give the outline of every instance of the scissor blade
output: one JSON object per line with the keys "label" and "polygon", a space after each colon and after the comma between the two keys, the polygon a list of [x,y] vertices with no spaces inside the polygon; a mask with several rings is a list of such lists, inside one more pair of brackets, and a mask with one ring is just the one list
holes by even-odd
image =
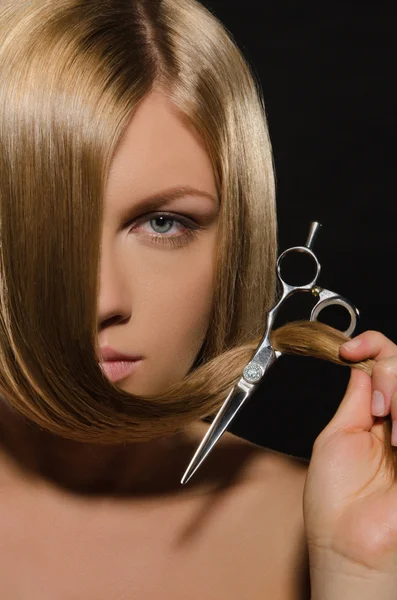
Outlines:
{"label": "scissor blade", "polygon": [[249,391],[237,385],[229,394],[203,439],[200,444],[181,480],[181,484],[187,483],[211,451],[228,426],[241,408],[249,395]]}

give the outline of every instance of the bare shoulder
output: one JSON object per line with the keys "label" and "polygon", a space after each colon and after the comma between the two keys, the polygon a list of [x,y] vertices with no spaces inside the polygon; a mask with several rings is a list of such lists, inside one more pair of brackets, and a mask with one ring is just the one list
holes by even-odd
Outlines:
{"label": "bare shoulder", "polygon": [[247,486],[258,499],[254,506],[251,517],[262,534],[255,541],[256,546],[251,549],[259,555],[263,554],[272,566],[266,585],[268,597],[286,600],[309,600],[310,593],[309,563],[303,516],[303,495],[308,466],[308,461],[254,445],[253,456],[247,469]]}
{"label": "bare shoulder", "polygon": [[308,466],[308,462],[299,458],[261,447],[230,433],[225,432],[222,443],[224,448],[234,448],[237,456],[241,454],[247,456],[240,471],[239,485],[234,487],[231,492],[234,500],[229,523],[230,531],[245,544],[245,555],[250,564],[246,567],[260,573],[252,597],[263,597],[284,600],[306,600],[310,599],[309,566],[303,516],[303,494]]}
{"label": "bare shoulder", "polygon": [[[298,496],[302,496],[309,462],[303,459],[260,446],[233,434],[229,432],[225,432],[216,445],[211,457],[212,463],[223,463],[226,459],[230,465],[230,470],[236,472],[240,466],[241,479],[245,485],[251,482],[255,486],[261,483],[266,488],[271,484],[272,490],[286,491],[288,488],[291,494],[294,490]],[[210,426],[207,422],[196,422],[194,432],[197,440],[201,441]]]}
{"label": "bare shoulder", "polygon": [[296,505],[298,512],[302,508],[301,504],[307,473],[309,462],[304,459],[252,444],[246,440],[246,443],[253,446],[253,453],[252,460],[247,470],[247,481],[252,480],[254,485],[262,481],[265,488],[271,487],[275,494],[279,494],[283,495],[288,493],[291,503],[295,503],[299,497],[299,501]]}

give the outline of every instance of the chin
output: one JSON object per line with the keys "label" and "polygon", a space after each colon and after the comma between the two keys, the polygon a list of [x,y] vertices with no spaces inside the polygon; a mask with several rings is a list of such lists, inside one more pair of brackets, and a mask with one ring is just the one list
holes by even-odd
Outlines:
{"label": "chin", "polygon": [[115,384],[124,391],[137,396],[159,396],[166,392],[167,389],[182,379],[185,375],[179,376],[177,373],[174,377],[170,378],[169,372],[166,374],[156,374],[152,372],[148,375],[141,372],[132,374],[127,378]]}

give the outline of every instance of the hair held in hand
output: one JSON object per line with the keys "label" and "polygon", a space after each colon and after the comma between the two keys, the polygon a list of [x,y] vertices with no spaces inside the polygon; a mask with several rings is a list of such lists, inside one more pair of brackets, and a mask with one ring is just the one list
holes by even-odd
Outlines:
{"label": "hair held in hand", "polygon": [[[40,427],[70,439],[106,444],[145,440],[174,433],[196,419],[215,414],[251,358],[264,333],[267,313],[276,301],[277,226],[272,156],[261,89],[231,35],[207,9],[194,0],[5,0],[0,6],[0,70],[2,79],[0,91],[0,391],[10,408]],[[155,87],[165,91],[179,112],[202,135],[211,159],[221,200],[213,306],[209,329],[199,355],[187,376],[156,397],[138,397],[115,387],[103,374],[97,360],[98,337],[97,324],[98,275],[104,191],[112,158],[124,131],[140,101]],[[342,364],[338,348],[346,339],[343,334],[319,322],[298,321],[273,331],[272,340],[275,350],[320,358]],[[370,373],[371,361],[354,365]]]}

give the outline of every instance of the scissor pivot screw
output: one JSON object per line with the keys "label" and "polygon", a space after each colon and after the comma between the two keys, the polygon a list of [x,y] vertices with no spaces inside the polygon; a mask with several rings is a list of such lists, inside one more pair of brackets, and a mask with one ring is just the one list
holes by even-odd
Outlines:
{"label": "scissor pivot screw", "polygon": [[243,376],[245,380],[249,383],[256,383],[262,378],[263,374],[262,368],[261,368],[259,364],[253,361],[248,364],[245,368],[243,372]]}
{"label": "scissor pivot screw", "polygon": [[321,291],[322,290],[318,287],[316,286],[314,287],[313,287],[311,291],[314,296],[317,297],[320,295]]}

